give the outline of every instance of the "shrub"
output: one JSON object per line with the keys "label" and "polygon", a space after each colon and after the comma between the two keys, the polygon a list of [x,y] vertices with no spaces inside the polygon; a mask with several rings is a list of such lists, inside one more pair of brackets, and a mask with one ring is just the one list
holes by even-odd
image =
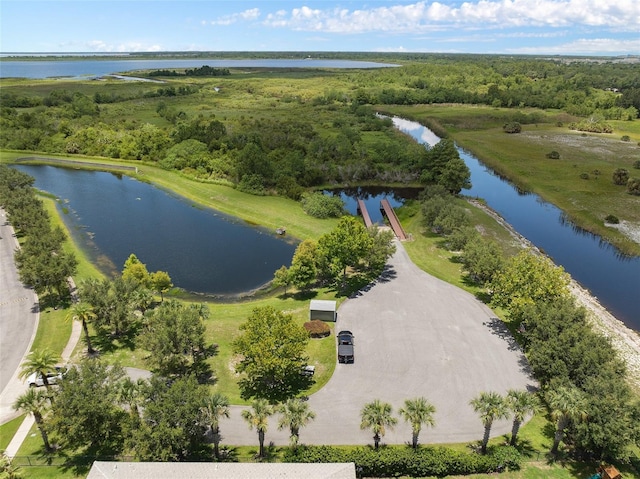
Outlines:
{"label": "shrub", "polygon": [[569,129],[574,130],[585,132],[600,133],[613,133],[613,127],[609,124],[599,120],[589,119],[577,123],[573,122],[569,124]]}
{"label": "shrub", "polygon": [[640,178],[632,178],[628,180],[627,185],[627,191],[628,193],[636,196],[640,196]]}
{"label": "shrub", "polygon": [[546,157],[550,159],[559,159],[560,157],[560,153],[554,150],[546,154]]}
{"label": "shrub", "polygon": [[619,224],[619,218],[614,215],[610,214],[605,217],[605,222],[609,224]]}
{"label": "shrub", "polygon": [[316,192],[311,194],[303,195],[302,200],[302,206],[304,211],[309,215],[314,217],[323,219],[333,217],[338,218],[346,214],[343,200],[338,196],[326,195],[320,192]]}
{"label": "shrub", "polygon": [[243,192],[259,196],[265,195],[264,183],[264,179],[261,175],[253,174],[245,174],[237,186],[238,190]]}
{"label": "shrub", "polygon": [[313,320],[304,323],[304,327],[309,333],[310,337],[315,338],[321,338],[326,337],[330,335],[330,327],[324,322],[320,320]]}
{"label": "shrub", "polygon": [[451,234],[447,239],[447,248],[452,251],[459,251],[464,249],[469,242],[479,236],[479,234],[476,229],[470,226],[464,226],[454,230]]}
{"label": "shrub", "polygon": [[503,126],[503,130],[507,133],[513,134],[514,133],[520,133],[522,130],[521,124],[518,122],[508,122]]}
{"label": "shrub", "polygon": [[636,160],[635,162],[634,160],[633,167],[635,169],[640,169],[640,160]]}
{"label": "shrub", "polygon": [[624,135],[621,137],[621,141],[628,142],[630,141],[630,139],[629,135]]}
{"label": "shrub", "polygon": [[584,173],[584,172],[580,174],[580,178],[584,180],[588,180],[590,178],[588,173]]}
{"label": "shrub", "polygon": [[493,447],[486,456],[468,452],[457,451],[443,447],[425,447],[415,450],[404,447],[386,447],[376,450],[369,448],[345,449],[328,446],[302,446],[295,449],[289,449],[284,453],[283,461],[301,463],[326,462],[354,462],[362,477],[395,477],[402,476],[419,477],[432,476],[443,477],[449,475],[465,475],[519,469],[521,458],[517,450],[509,446]]}
{"label": "shrub", "polygon": [[612,178],[614,184],[617,185],[626,185],[629,179],[629,171],[623,168],[619,168],[614,171]]}

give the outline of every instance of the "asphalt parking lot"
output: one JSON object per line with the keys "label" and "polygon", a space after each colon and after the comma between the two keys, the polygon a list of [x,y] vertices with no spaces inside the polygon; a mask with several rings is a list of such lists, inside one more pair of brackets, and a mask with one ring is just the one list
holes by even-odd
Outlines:
{"label": "asphalt parking lot", "polygon": [[[301,431],[301,442],[308,444],[372,444],[371,432],[360,430],[360,411],[367,402],[378,399],[391,403],[396,413],[406,399],[423,395],[436,406],[435,427],[422,430],[420,438],[426,443],[440,443],[474,441],[482,438],[483,426],[468,402],[481,391],[495,391],[504,395],[509,388],[522,389],[534,387],[535,383],[528,373],[524,356],[489,309],[470,294],[423,272],[411,262],[402,245],[396,241],[397,251],[390,260],[387,274],[369,289],[343,303],[339,309],[335,331],[346,329],[352,331],[355,337],[355,363],[338,365],[332,378],[323,389],[309,398],[309,404],[317,418]],[[229,444],[256,444],[257,437],[240,418],[240,408],[234,406],[231,419],[221,421],[223,441]],[[411,440],[411,427],[399,418],[398,425],[383,438],[383,444],[401,444]],[[287,443],[287,431],[276,431],[277,418],[273,417],[265,439],[279,445]],[[496,421],[493,427],[493,436],[510,432],[510,421]]]}

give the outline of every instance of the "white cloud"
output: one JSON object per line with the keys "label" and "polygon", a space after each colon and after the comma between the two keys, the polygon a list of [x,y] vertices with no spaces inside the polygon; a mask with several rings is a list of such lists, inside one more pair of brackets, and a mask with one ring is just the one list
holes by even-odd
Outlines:
{"label": "white cloud", "polygon": [[203,21],[202,24],[220,25],[224,26],[234,24],[238,22],[245,21],[252,21],[258,19],[260,16],[260,10],[257,8],[253,8],[235,14],[227,15],[222,16],[215,20],[209,21]]}
{"label": "white cloud", "polygon": [[606,38],[598,38],[596,39],[581,39],[563,44],[552,46],[526,47],[506,50],[511,53],[532,54],[579,55],[584,54],[599,55],[624,54],[630,52],[640,52],[640,39],[628,40],[622,40]]}
{"label": "white cloud", "polygon": [[153,44],[145,44],[137,42],[130,42],[115,44],[108,43],[101,40],[93,40],[86,43],[86,51],[111,53],[140,52],[156,52],[165,50],[161,45]]}
{"label": "white cloud", "polygon": [[488,26],[503,27],[546,26],[553,27],[582,25],[614,28],[630,31],[640,31],[640,2],[635,0],[474,0],[453,6],[437,1],[429,2],[425,0],[409,4],[350,10],[345,8],[313,9],[305,6],[294,8],[287,12],[282,10],[266,16],[264,24],[275,27],[286,27],[296,30],[329,32],[334,33],[393,32],[415,33],[429,30],[435,26],[448,25],[454,27],[484,27]]}
{"label": "white cloud", "polygon": [[402,46],[397,46],[399,47],[384,47],[375,49],[374,51],[379,52],[399,53],[408,52],[409,50]]}

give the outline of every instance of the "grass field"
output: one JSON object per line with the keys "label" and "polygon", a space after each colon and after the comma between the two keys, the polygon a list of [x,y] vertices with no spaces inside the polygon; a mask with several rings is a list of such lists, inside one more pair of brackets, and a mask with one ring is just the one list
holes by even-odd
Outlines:
{"label": "grass field", "polygon": [[[489,167],[508,178],[522,189],[533,192],[562,209],[575,224],[600,236],[628,254],[640,255],[640,244],[634,242],[615,229],[604,225],[606,215],[613,215],[640,229],[640,197],[628,194],[625,187],[612,184],[613,171],[621,167],[627,169],[631,177],[640,177],[640,171],[633,167],[635,161],[640,160],[640,122],[610,121],[614,128],[614,134],[583,133],[567,129],[567,123],[575,119],[563,113],[550,111],[524,110],[525,114],[537,114],[543,121],[532,124],[523,124],[521,134],[505,134],[501,126],[514,115],[513,110],[474,106],[425,106],[384,108],[391,113],[427,124],[434,121],[448,132],[460,146],[470,151]],[[560,159],[548,159],[546,154],[556,150],[560,155]],[[631,141],[621,141],[623,135],[628,135]],[[560,122],[565,126],[556,126]]]}
{"label": "grass field", "polygon": [[8,422],[0,426],[0,451],[4,451],[7,447],[11,441],[16,432],[22,423],[26,415],[20,415],[19,417],[15,418]]}

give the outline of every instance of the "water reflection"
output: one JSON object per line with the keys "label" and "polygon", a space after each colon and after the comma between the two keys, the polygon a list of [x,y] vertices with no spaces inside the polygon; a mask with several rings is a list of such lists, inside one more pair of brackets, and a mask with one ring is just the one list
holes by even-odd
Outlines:
{"label": "water reflection", "polygon": [[372,222],[378,224],[384,224],[385,220],[380,208],[380,202],[383,198],[387,198],[391,206],[395,208],[401,206],[408,199],[416,199],[423,189],[421,188],[373,186],[367,186],[365,187],[350,187],[335,189],[325,190],[326,193],[341,197],[345,205],[346,210],[353,215],[359,215],[357,210],[358,206],[357,202],[358,198],[364,202]]}
{"label": "water reflection", "polygon": [[[497,212],[519,233],[552,258],[555,263],[564,267],[582,286],[590,291],[612,314],[632,328],[640,330],[640,258],[626,256],[605,239],[586,231],[572,223],[563,212],[536,195],[519,189],[498,174],[489,169],[470,153],[459,148],[460,155],[471,171],[471,189],[462,191],[467,196],[483,198],[490,207]],[[424,143],[426,128],[418,123],[402,119],[392,118],[394,125],[420,142]]]}
{"label": "water reflection", "polygon": [[236,295],[245,293],[260,287],[271,280],[276,269],[291,262],[295,246],[271,231],[250,226],[243,222],[213,210],[199,207],[150,185],[119,174],[60,168],[47,166],[19,165],[15,167],[35,177],[35,186],[61,198],[67,214],[63,215],[71,230],[103,271],[121,270],[128,255],[134,252],[150,271],[162,270],[169,273],[175,285],[191,292],[213,295]]}

